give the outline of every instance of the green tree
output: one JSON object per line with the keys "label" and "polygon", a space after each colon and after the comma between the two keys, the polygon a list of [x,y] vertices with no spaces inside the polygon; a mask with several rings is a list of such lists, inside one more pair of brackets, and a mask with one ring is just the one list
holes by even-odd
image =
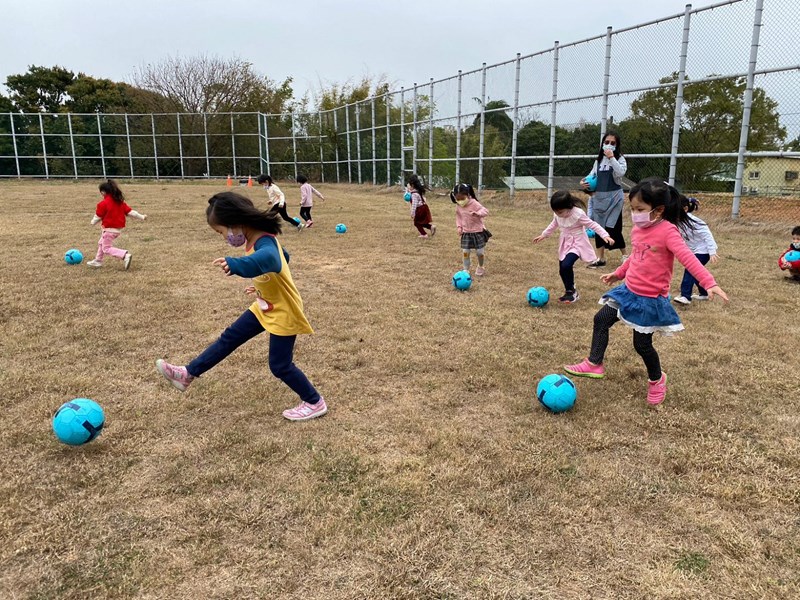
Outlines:
{"label": "green tree", "polygon": [[39,67],[32,64],[26,73],[8,76],[5,85],[10,91],[10,99],[17,111],[24,112],[58,112],[68,96],[68,88],[75,78],[74,73],[60,66],[49,67]]}

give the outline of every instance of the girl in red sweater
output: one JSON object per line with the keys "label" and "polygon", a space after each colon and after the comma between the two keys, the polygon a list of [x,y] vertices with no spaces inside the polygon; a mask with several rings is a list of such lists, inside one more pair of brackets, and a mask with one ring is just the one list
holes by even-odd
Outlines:
{"label": "girl in red sweater", "polygon": [[97,204],[95,216],[91,220],[92,226],[101,221],[101,235],[96,256],[94,260],[87,262],[88,267],[102,267],[105,255],[109,255],[123,260],[125,270],[129,269],[132,257],[131,253],[123,249],[114,247],[114,241],[118,238],[126,224],[126,215],[142,220],[146,220],[146,215],[141,214],[131,208],[125,201],[123,193],[115,181],[110,179],[99,186],[99,190],[104,198]]}
{"label": "girl in red sweater", "polygon": [[618,281],[625,281],[601,297],[600,302],[603,306],[594,316],[594,329],[589,357],[579,363],[565,366],[564,370],[573,375],[602,379],[605,374],[603,360],[611,327],[619,320],[633,329],[633,347],[645,362],[649,380],[647,402],[651,405],[658,405],[664,400],[667,389],[667,376],[661,369],[659,357],[651,342],[655,331],[667,334],[682,330],[681,320],[667,298],[676,257],[707,291],[709,301],[715,294],[727,302],[729,298],[688,247],[682,237],[679,228],[692,228],[689,218],[682,208],[678,192],[659,178],[649,178],[632,187],[629,195],[632,221],[634,226],[631,235],[633,253],[615,272],[602,276],[601,280],[608,285]]}

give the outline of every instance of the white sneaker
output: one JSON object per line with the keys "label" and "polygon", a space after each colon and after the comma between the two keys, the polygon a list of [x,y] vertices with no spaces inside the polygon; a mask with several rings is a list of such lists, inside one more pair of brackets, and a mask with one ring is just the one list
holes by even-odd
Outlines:
{"label": "white sneaker", "polygon": [[677,297],[673,298],[673,302],[675,302],[684,305],[689,305],[692,301],[683,296],[675,296]]}
{"label": "white sneaker", "polygon": [[96,260],[92,260],[87,262],[87,266],[94,267],[102,267],[103,263]]}
{"label": "white sneaker", "polygon": [[129,252],[127,252],[124,257],[123,260],[124,270],[128,270],[130,266],[132,258],[132,254]]}
{"label": "white sneaker", "polygon": [[703,301],[707,301],[709,299],[708,295],[703,295],[695,294],[691,296],[693,300]]}
{"label": "white sneaker", "polygon": [[433,237],[436,233],[436,229],[437,229],[435,224],[431,224],[431,231],[430,236]]}

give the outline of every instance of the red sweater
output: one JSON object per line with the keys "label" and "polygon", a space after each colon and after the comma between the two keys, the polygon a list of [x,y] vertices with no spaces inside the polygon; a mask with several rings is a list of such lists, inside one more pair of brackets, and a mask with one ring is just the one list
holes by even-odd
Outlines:
{"label": "red sweater", "polygon": [[633,250],[631,256],[614,272],[617,277],[624,280],[628,289],[638,295],[648,297],[668,296],[670,283],[672,279],[674,262],[676,258],[698,281],[703,288],[708,289],[717,285],[711,273],[699,261],[688,247],[682,237],[677,226],[667,221],[662,221],[652,226],[645,228],[633,227],[631,235]]}
{"label": "red sweater", "polygon": [[[795,250],[795,249],[791,244],[788,249],[783,253],[781,255],[778,261],[778,264],[781,270],[787,269],[782,265],[782,261],[785,255],[789,252]],[[789,262],[788,269],[794,271],[800,271],[800,260]]]}
{"label": "red sweater", "polygon": [[102,201],[97,204],[96,211],[96,215],[101,218],[103,228],[123,229],[126,224],[126,215],[133,209],[124,202],[117,202],[109,195],[105,195]]}

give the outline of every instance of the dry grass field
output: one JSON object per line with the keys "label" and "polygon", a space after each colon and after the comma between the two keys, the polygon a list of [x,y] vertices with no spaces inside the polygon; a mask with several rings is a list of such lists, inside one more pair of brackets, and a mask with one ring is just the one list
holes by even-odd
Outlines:
{"label": "dry grass field", "polygon": [[[121,183],[132,206],[149,217],[144,223],[132,219],[118,242],[135,256],[129,272],[111,260],[101,269],[65,265],[62,254],[74,246],[92,258],[100,230],[90,226],[98,182],[0,184],[0,355],[4,407],[0,438],[0,598],[11,600],[326,598],[758,599],[800,598],[800,285],[784,282],[776,264],[792,223],[770,228],[715,224],[722,260],[712,269],[732,302],[697,303],[682,312],[686,332],[655,341],[671,383],[665,404],[654,410],[645,404],[646,373],[624,325],[612,329],[605,381],[575,380],[579,396],[573,411],[551,415],[534,402],[537,379],[587,354],[596,302],[604,288],[597,273],[578,266],[576,276],[582,299],[573,306],[527,307],[523,294],[534,284],[560,295],[555,238],[534,247],[530,241],[551,218],[542,198],[489,198],[487,275],[464,294],[453,290],[449,277],[461,268],[453,206],[441,197],[430,200],[440,233],[431,240],[418,240],[399,191],[319,184],[328,202],[315,202],[315,228],[281,236],[315,334],[299,338],[295,358],[330,403],[329,415],[307,423],[287,423],[280,414],[296,397],[267,370],[267,338],[255,339],[179,394],[153,368],[158,357],[182,364],[193,358],[246,308],[245,280],[224,277],[210,262],[233,251],[204,222],[205,201],[225,184]],[[105,407],[107,426],[98,440],[77,449],[58,444],[49,421],[60,403],[87,396]],[[259,188],[236,188],[264,206],[266,194]],[[296,215],[298,186],[281,184]],[[339,221],[349,225],[347,235],[333,232]]]}

